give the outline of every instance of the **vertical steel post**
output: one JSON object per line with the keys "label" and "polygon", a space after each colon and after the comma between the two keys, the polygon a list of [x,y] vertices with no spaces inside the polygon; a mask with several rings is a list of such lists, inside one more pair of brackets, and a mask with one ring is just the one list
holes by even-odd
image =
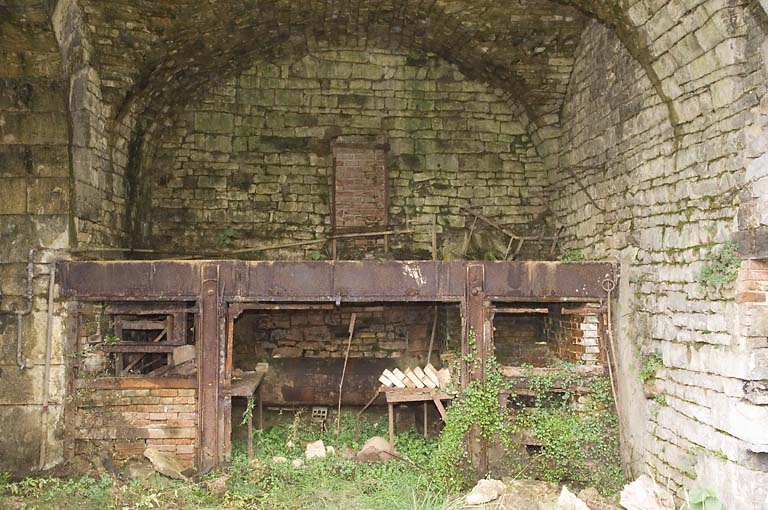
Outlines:
{"label": "vertical steel post", "polygon": [[200,303],[201,308],[200,327],[200,333],[198,337],[198,404],[200,445],[198,455],[198,473],[207,473],[219,463],[219,422],[218,418],[219,402],[219,307],[219,285],[220,269],[217,264],[205,264],[201,270],[202,281]]}
{"label": "vertical steel post", "polygon": [[[471,264],[467,265],[465,298],[466,308],[466,332],[464,338],[464,345],[462,350],[464,354],[472,354],[475,360],[468,368],[468,381],[477,381],[484,386],[486,382],[486,364],[490,350],[489,330],[486,310],[485,279],[485,267],[481,264]],[[470,430],[469,439],[469,445],[471,457],[479,478],[486,475],[488,468],[488,442],[486,438],[481,437],[479,429],[474,427]],[[469,339],[470,335],[474,335],[474,345],[470,345]]]}

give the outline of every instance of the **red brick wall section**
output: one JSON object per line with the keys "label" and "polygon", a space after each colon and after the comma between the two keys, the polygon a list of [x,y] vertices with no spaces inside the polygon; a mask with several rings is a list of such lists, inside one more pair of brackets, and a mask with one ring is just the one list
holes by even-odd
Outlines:
{"label": "red brick wall section", "polygon": [[547,318],[546,324],[546,335],[554,343],[557,357],[562,360],[576,363],[595,364],[600,363],[600,357],[599,320],[598,315],[560,315]]}
{"label": "red brick wall section", "polygon": [[338,229],[383,226],[387,224],[386,163],[386,152],[381,146],[362,146],[334,145],[333,150],[335,165],[334,199],[335,203],[335,224]]}
{"label": "red brick wall section", "polygon": [[747,260],[743,264],[740,270],[736,299],[740,303],[760,303],[764,305],[768,304],[768,261],[762,260]]}
{"label": "red brick wall section", "polygon": [[744,343],[743,347],[751,349],[768,347],[768,260],[762,259],[760,260],[748,260],[744,261],[740,270],[736,291],[736,300],[738,304],[738,323],[740,327],[740,336]]}
{"label": "red brick wall section", "polygon": [[101,452],[110,452],[114,460],[121,460],[134,456],[142,456],[144,449],[150,447],[162,451],[175,453],[183,465],[190,467],[194,465],[197,431],[196,389],[105,389],[79,388],[77,392],[77,398],[74,436],[75,454],[92,455],[94,446]]}

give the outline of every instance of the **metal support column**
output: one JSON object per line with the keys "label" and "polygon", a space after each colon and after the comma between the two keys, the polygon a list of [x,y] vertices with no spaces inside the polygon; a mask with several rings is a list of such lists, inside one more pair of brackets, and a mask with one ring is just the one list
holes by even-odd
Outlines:
{"label": "metal support column", "polygon": [[[466,305],[466,333],[462,350],[464,354],[471,354],[474,361],[467,366],[469,380],[478,382],[484,386],[486,381],[486,365],[490,350],[490,329],[489,325],[485,289],[485,267],[481,264],[469,264],[467,269],[465,301]],[[471,458],[479,477],[484,477],[488,469],[488,442],[486,438],[481,437],[479,429],[474,425],[469,434],[469,445]],[[470,343],[470,336],[474,336],[474,342]]]}
{"label": "metal support column", "polygon": [[219,313],[219,266],[215,264],[206,264],[201,269],[201,275],[202,281],[200,303],[201,308],[200,327],[200,333],[198,339],[198,405],[200,446],[198,456],[198,472],[202,474],[208,472],[219,464],[219,422],[218,418],[219,400]]}

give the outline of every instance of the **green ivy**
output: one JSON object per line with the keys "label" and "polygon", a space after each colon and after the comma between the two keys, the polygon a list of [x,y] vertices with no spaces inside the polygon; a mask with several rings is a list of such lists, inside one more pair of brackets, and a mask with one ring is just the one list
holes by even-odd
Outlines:
{"label": "green ivy", "polygon": [[584,259],[583,255],[580,250],[570,249],[564,252],[561,257],[560,261],[565,263],[582,262]]}
{"label": "green ivy", "polygon": [[529,476],[556,483],[566,482],[580,486],[594,486],[606,493],[618,491],[624,482],[624,476],[621,466],[618,431],[618,420],[615,413],[609,378],[605,376],[592,376],[589,380],[587,392],[577,399],[574,389],[585,384],[583,378],[576,374],[575,365],[561,364],[557,371],[545,374],[528,373],[529,385],[535,395],[533,407],[522,410],[517,416],[516,425],[518,429],[530,433],[540,445],[540,450],[528,468]]}
{"label": "green ivy", "polygon": [[[510,440],[509,413],[499,405],[499,394],[505,383],[496,360],[492,355],[486,361],[485,369],[486,377],[485,385],[476,380],[470,382],[454,399],[446,414],[445,426],[439,438],[437,448],[430,462],[430,472],[435,483],[442,485],[450,492],[459,492],[474,484],[475,478],[469,451],[469,436],[487,440],[501,440],[504,446],[509,446]],[[479,357],[477,352],[474,332],[470,331],[468,339],[469,352],[464,358],[470,370],[479,368]]]}

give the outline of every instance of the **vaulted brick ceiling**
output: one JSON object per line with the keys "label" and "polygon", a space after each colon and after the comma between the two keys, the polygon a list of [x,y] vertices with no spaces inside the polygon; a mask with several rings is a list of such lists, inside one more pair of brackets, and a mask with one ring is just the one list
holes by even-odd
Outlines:
{"label": "vaulted brick ceiling", "polygon": [[431,52],[459,66],[466,76],[502,89],[509,98],[520,102],[535,122],[547,124],[556,123],[569,80],[574,53],[587,17],[576,8],[547,0],[336,0],[299,2],[294,0],[177,0],[173,2],[109,0],[80,0],[93,43],[92,63],[101,75],[104,98],[112,105],[115,118],[132,107],[152,113],[176,103],[183,103],[206,83],[225,77],[257,62],[285,55],[300,55],[315,47],[365,44],[369,46]]}

